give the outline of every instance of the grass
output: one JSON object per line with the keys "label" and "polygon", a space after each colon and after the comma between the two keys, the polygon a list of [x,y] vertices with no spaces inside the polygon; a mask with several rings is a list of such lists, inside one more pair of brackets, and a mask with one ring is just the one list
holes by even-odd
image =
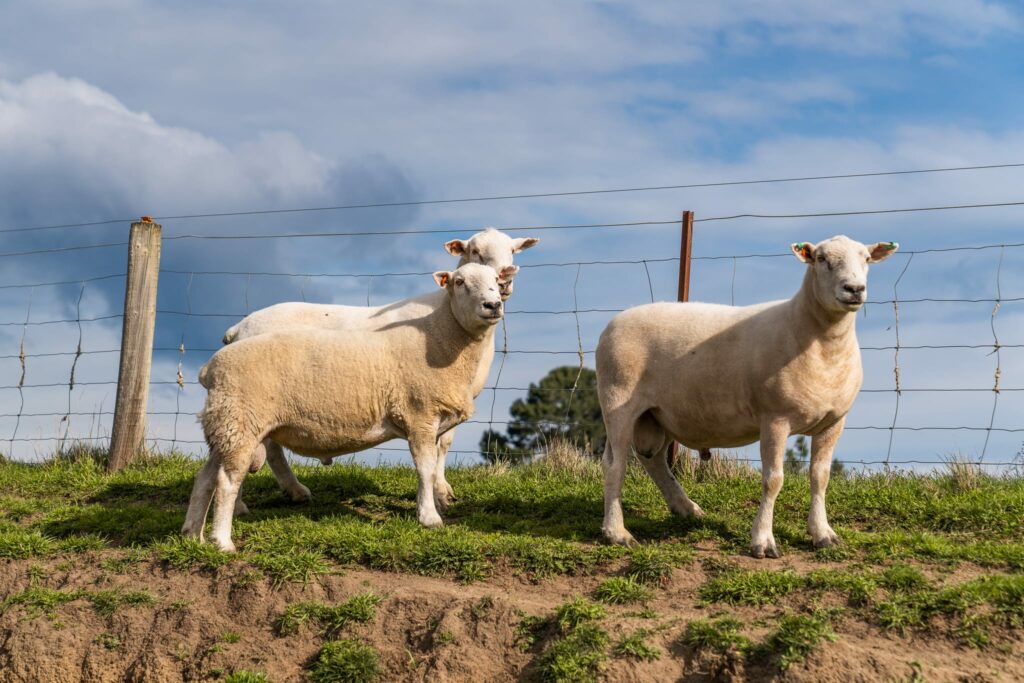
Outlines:
{"label": "grass", "polygon": [[324,643],[310,671],[310,680],[314,683],[366,683],[376,680],[380,675],[379,655],[373,647],[352,639],[335,640]]}
{"label": "grass", "polygon": [[731,604],[760,605],[774,602],[780,598],[806,585],[806,581],[793,570],[778,570],[769,569],[752,571],[728,571],[714,577],[702,586],[699,591],[700,598],[706,602],[723,602]]}
{"label": "grass", "polygon": [[344,603],[334,606],[328,606],[318,602],[300,602],[289,605],[278,619],[277,627],[280,634],[285,635],[296,633],[303,625],[316,623],[326,637],[333,637],[350,623],[368,623],[375,618],[377,605],[381,602],[382,598],[371,592],[355,595]]}
{"label": "grass", "polygon": [[697,650],[708,650],[721,654],[725,654],[731,651],[744,652],[751,646],[751,641],[741,633],[742,625],[740,621],[730,616],[724,616],[713,620],[699,619],[689,623],[681,641],[686,645]]}
{"label": "grass", "polygon": [[[592,462],[570,467],[543,461],[523,467],[484,467],[455,469],[451,477],[460,497],[448,516],[451,524],[437,533],[420,529],[414,519],[415,474],[410,467],[370,467],[354,464],[294,468],[316,493],[311,504],[299,507],[283,499],[267,470],[247,477],[245,490],[253,515],[236,520],[235,535],[246,559],[280,581],[313,581],[326,564],[360,564],[376,568],[474,581],[507,567],[539,580],[552,575],[586,573],[610,561],[628,557],[635,579],[650,586],[669,579],[673,568],[690,562],[692,542],[709,539],[729,553],[746,548],[752,515],[746,503],[759,497],[759,479],[741,471],[711,475],[699,468],[680,475],[689,492],[709,514],[703,521],[672,518],[654,485],[635,467],[628,472],[625,493],[627,525],[645,544],[634,550],[599,545],[602,494],[600,468]],[[45,558],[114,546],[156,548],[163,559],[177,568],[213,570],[231,561],[205,546],[180,540],[178,533],[198,462],[174,455],[148,459],[115,475],[107,475],[97,457],[59,458],[43,464],[0,463],[0,508],[8,522],[0,525],[0,559]],[[1020,479],[976,475],[967,485],[962,474],[849,475],[831,482],[828,503],[831,519],[847,541],[854,558],[903,557],[939,563],[964,560],[1007,569],[1024,569],[1024,485]],[[776,505],[777,537],[788,547],[811,549],[803,529],[810,491],[806,476],[789,476]]]}
{"label": "grass", "polygon": [[778,658],[780,669],[784,671],[795,664],[803,662],[822,642],[834,641],[836,637],[827,618],[815,614],[809,615],[787,615],[779,617],[776,628],[757,649],[756,653]]}
{"label": "grass", "polygon": [[[788,555],[818,561],[810,571],[736,561],[746,550],[761,482],[756,472],[716,455],[712,463],[679,471],[679,479],[708,515],[699,521],[671,516],[659,491],[639,467],[628,469],[623,497],[627,527],[643,543],[630,549],[601,544],[602,484],[599,464],[562,453],[529,465],[453,468],[448,477],[459,495],[440,530],[421,529],[415,517],[416,476],[412,468],[338,463],[331,467],[295,467],[297,476],[315,492],[310,504],[297,505],[283,498],[267,468],[246,478],[245,496],[252,514],[235,519],[236,555],[179,535],[198,462],[181,456],[149,457],[117,474],[106,474],[102,452],[70,452],[40,465],[0,461],[0,560],[27,564],[0,610],[18,609],[30,616],[53,615],[75,600],[85,601],[101,616],[154,604],[157,598],[146,591],[109,590],[111,575],[143,577],[149,572],[195,572],[232,581],[234,588],[312,583],[351,567],[445,578],[465,584],[511,574],[535,583],[557,576],[601,575],[588,597],[576,596],[545,616],[524,617],[517,632],[519,645],[536,656],[534,668],[544,680],[590,680],[598,676],[611,655],[639,662],[655,655],[653,634],[663,620],[652,604],[700,558],[707,579],[695,591],[712,616],[687,624],[682,643],[696,650],[764,658],[769,647],[779,668],[793,666],[833,636],[832,619],[817,607],[844,600],[844,616],[894,634],[941,636],[978,648],[1007,646],[1024,621],[1024,479],[988,475],[969,463],[952,460],[945,470],[930,474],[848,474],[831,482],[826,506],[844,545],[815,551],[805,531],[810,492],[806,475],[789,476],[775,506],[775,537]],[[340,680],[372,659],[355,641],[336,640],[373,618],[381,598],[366,592],[335,606],[311,601],[289,604],[277,619],[281,634],[308,628],[329,639],[309,674],[319,680]],[[756,639],[731,612],[772,604],[767,634]],[[64,589],[60,574],[87,565],[102,571],[102,580],[81,590]],[[614,645],[607,629],[619,618],[644,618],[649,628],[618,630]],[[470,606],[477,619],[495,609],[494,599]],[[951,568],[965,564],[970,581],[952,581]],[[162,603],[163,610],[188,610],[187,602]]]}
{"label": "grass", "polygon": [[612,577],[602,582],[594,591],[594,596],[597,600],[609,604],[627,604],[647,602],[653,598],[654,594],[652,590],[638,582],[633,577]]}
{"label": "grass", "polygon": [[553,683],[585,683],[597,680],[597,675],[603,668],[608,658],[607,649],[611,639],[606,631],[597,624],[588,622],[572,627],[565,636],[555,640],[540,657],[538,667],[541,680]]}
{"label": "grass", "polygon": [[613,653],[616,657],[629,658],[641,661],[655,661],[663,655],[660,649],[647,643],[647,639],[653,632],[648,629],[638,629],[615,644],[613,648]]}
{"label": "grass", "polygon": [[81,589],[77,590],[60,590],[37,586],[32,586],[19,593],[8,596],[0,605],[0,614],[16,606],[22,607],[30,617],[42,615],[53,617],[60,606],[79,600],[87,600],[101,617],[109,617],[123,607],[151,606],[157,602],[156,597],[147,591],[141,590],[136,591],[108,590],[93,591]]}
{"label": "grass", "polygon": [[803,662],[821,643],[836,639],[827,615],[818,612],[808,615],[783,614],[777,618],[774,629],[760,642],[755,642],[742,633],[743,623],[731,616],[723,616],[713,620],[701,619],[689,623],[681,640],[685,645],[697,651],[709,651],[717,654],[776,661],[779,669],[783,671],[798,663]]}
{"label": "grass", "polygon": [[271,680],[265,673],[246,670],[240,670],[226,675],[224,678],[224,683],[272,683]]}
{"label": "grass", "polygon": [[555,610],[555,621],[563,631],[572,631],[581,624],[602,619],[607,616],[607,610],[602,606],[592,602],[583,597],[578,596],[569,600]]}

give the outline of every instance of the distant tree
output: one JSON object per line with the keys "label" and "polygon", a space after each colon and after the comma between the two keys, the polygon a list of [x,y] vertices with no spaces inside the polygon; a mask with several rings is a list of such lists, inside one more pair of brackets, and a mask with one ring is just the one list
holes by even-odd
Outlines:
{"label": "distant tree", "polygon": [[[801,435],[796,438],[793,447],[786,449],[784,463],[784,474],[806,474],[808,469],[809,449],[806,437]],[[830,470],[831,476],[836,477],[844,476],[845,472],[845,466],[839,459],[833,459]]]}
{"label": "distant tree", "polygon": [[488,430],[481,436],[480,449],[483,457],[491,463],[500,457],[515,462],[530,459],[543,452],[552,440],[559,439],[573,443],[594,455],[602,454],[606,436],[597,395],[596,374],[593,369],[563,366],[552,370],[536,384],[530,383],[525,400],[517,399],[510,407],[511,419],[504,433]]}

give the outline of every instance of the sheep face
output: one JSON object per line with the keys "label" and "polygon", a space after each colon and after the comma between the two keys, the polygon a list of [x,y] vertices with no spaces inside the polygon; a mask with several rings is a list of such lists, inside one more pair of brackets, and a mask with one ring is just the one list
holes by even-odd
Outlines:
{"label": "sheep face", "polygon": [[[452,240],[443,245],[450,254],[460,256],[459,267],[469,263],[476,263],[489,266],[500,272],[505,268],[512,265],[514,255],[537,244],[540,238],[513,238],[493,228],[489,228],[477,233],[467,240]],[[508,278],[499,289],[502,301],[507,300],[513,290],[512,278]]]}
{"label": "sheep face", "polygon": [[836,313],[855,312],[861,308],[867,297],[867,276],[869,265],[886,259],[899,248],[896,242],[882,242],[866,245],[840,235],[816,244],[799,242],[792,245],[792,249],[797,258],[810,266],[813,292],[817,301],[825,310]]}
{"label": "sheep face", "polygon": [[441,287],[447,290],[451,301],[451,309],[457,321],[468,332],[475,335],[482,333],[502,319],[504,312],[500,289],[503,284],[510,281],[518,271],[518,267],[513,265],[502,268],[500,272],[489,266],[471,263],[459,267],[454,271],[441,271],[434,273],[435,282]]}

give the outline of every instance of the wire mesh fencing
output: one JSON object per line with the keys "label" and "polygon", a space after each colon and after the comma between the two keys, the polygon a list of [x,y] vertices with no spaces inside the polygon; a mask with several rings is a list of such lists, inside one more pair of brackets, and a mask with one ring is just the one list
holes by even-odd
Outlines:
{"label": "wire mesh fencing", "polygon": [[[1024,340],[1020,323],[1024,289],[1017,275],[1024,264],[1024,243],[990,242],[900,250],[879,284],[872,270],[871,295],[858,322],[866,378],[837,453],[845,464],[858,467],[937,466],[961,456],[993,470],[1021,467],[1020,443],[1024,438]],[[38,278],[0,283],[0,369],[0,423],[8,454],[21,460],[47,456],[79,443],[103,445],[109,440],[117,378],[124,272],[106,272],[79,278]],[[484,430],[502,430],[511,423],[546,435],[598,426],[598,420],[510,420],[507,406],[530,392],[546,371],[558,366],[592,367],[598,333],[615,314],[631,306],[667,298],[681,259],[664,250],[641,257],[544,261],[539,250],[517,260],[522,269],[497,340],[497,352],[489,380],[451,453],[464,462],[476,461],[488,449],[475,444]],[[152,447],[205,453],[202,435],[195,418],[205,395],[196,378],[198,368],[219,348],[222,331],[256,309],[280,300],[340,301],[350,305],[384,305],[395,292],[425,290],[431,271],[414,259],[409,268],[316,270],[271,268],[262,260],[252,270],[199,268],[173,261],[161,268],[146,440]],[[781,259],[792,259],[790,252],[703,252],[702,233],[697,231],[692,269],[697,298],[731,305],[759,302]],[[282,240],[340,240],[385,235],[466,235],[473,228],[176,233],[169,222],[164,244],[217,242],[243,249],[255,242]],[[1023,206],[1022,201],[828,212],[750,213],[696,218],[698,224],[948,211]],[[638,233],[671,230],[678,219],[511,226],[504,231],[560,232],[598,246],[609,229]],[[98,249],[123,254],[126,241],[103,241],[91,244],[11,250],[0,254],[0,261],[36,256],[86,259]],[[953,287],[966,258],[986,260],[963,286]],[[396,441],[372,449],[370,457],[408,452]],[[595,388],[575,384],[545,391],[581,396]],[[742,451],[737,459],[759,463],[756,452]],[[79,225],[25,227],[49,232]],[[850,450],[843,444],[857,437],[863,444]],[[351,207],[320,207],[319,212]]]}

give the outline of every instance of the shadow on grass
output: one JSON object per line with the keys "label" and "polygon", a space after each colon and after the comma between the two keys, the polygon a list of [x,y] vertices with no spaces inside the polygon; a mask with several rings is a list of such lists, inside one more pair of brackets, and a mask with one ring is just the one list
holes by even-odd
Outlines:
{"label": "shadow on grass", "polygon": [[[296,504],[281,493],[268,470],[246,477],[241,494],[251,513],[235,519],[240,523],[295,519],[315,521],[328,517],[349,516],[371,522],[415,518],[415,472],[407,468],[332,467],[299,468],[299,477],[312,491],[313,501]],[[567,485],[568,491],[556,493],[559,482],[545,481],[539,484],[513,488],[470,480],[456,483],[457,495],[463,496],[443,515],[450,526],[478,533],[501,532],[541,538],[600,543],[603,505],[599,490]],[[82,505],[67,505],[36,526],[41,532],[58,538],[87,533],[101,534],[115,545],[149,544],[181,531],[194,478],[189,472],[166,472],[150,477],[111,478],[91,493]],[[748,521],[712,515],[701,520],[672,516],[659,502],[627,511],[627,525],[640,541],[671,540],[693,542],[708,538],[732,544],[747,544]]]}

